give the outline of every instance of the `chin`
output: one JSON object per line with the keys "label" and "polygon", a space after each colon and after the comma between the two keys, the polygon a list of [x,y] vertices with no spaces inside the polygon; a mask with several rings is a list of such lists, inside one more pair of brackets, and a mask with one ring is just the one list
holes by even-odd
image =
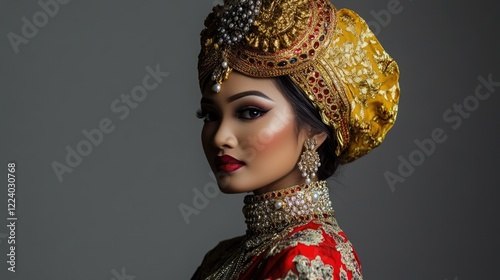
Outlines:
{"label": "chin", "polygon": [[238,184],[223,184],[218,181],[218,185],[221,192],[227,194],[235,194],[249,192],[253,191],[253,189],[247,186],[242,185]]}
{"label": "chin", "polygon": [[231,194],[242,193],[247,192],[251,192],[257,188],[257,187],[248,184],[250,180],[241,174],[231,173],[233,174],[218,172],[216,174],[216,178],[219,188],[222,193]]}
{"label": "chin", "polygon": [[242,192],[236,189],[229,187],[223,187],[219,185],[219,188],[222,193],[227,194],[235,194],[242,193]]}

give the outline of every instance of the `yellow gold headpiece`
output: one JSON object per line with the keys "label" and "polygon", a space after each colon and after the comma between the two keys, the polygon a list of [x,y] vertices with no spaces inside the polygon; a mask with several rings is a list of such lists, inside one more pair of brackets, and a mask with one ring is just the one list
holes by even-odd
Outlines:
{"label": "yellow gold headpiece", "polygon": [[397,115],[399,95],[399,70],[397,64],[384,50],[364,20],[353,11],[346,9],[337,10],[328,0],[226,0],[223,5],[216,6],[205,22],[206,27],[201,34],[201,49],[198,66],[200,87],[204,89],[209,81],[213,82],[213,90],[218,92],[223,82],[233,69],[248,76],[265,78],[286,75],[300,88],[319,111],[323,122],[331,127],[335,133],[338,144],[336,152],[343,163],[348,163],[362,156],[382,143],[387,132],[393,125]]}

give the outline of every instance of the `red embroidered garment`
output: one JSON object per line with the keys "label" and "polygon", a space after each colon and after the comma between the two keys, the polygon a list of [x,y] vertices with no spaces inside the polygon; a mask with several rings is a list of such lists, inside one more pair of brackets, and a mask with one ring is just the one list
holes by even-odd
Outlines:
{"label": "red embroidered garment", "polygon": [[207,254],[192,279],[267,279],[271,280],[286,279],[330,279],[339,280],[354,279],[358,280],[362,279],[360,263],[356,253],[335,220],[325,181],[321,181],[260,195],[250,195],[246,197],[244,211],[248,228],[246,235],[221,242]]}

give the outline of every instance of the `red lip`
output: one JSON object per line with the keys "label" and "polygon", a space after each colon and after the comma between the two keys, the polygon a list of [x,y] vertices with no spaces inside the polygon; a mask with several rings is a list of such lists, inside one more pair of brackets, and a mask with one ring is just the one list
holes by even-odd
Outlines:
{"label": "red lip", "polygon": [[228,173],[233,172],[244,166],[244,163],[228,155],[224,155],[222,156],[217,156],[215,159],[216,166],[219,171],[228,172]]}

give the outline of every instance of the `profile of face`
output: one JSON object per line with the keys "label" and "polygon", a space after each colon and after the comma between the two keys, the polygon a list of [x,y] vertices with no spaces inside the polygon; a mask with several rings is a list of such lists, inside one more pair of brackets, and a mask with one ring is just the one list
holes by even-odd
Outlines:
{"label": "profile of face", "polygon": [[[220,92],[216,93],[211,90],[209,86],[203,93],[201,101],[201,108],[197,115],[205,121],[202,131],[202,141],[205,154],[209,164],[216,177],[221,191],[227,193],[253,192],[257,194],[288,187],[305,182],[297,166],[306,138],[311,137],[308,127],[297,128],[293,109],[273,79],[269,78],[255,78],[233,71],[224,83]],[[319,146],[325,139],[327,135],[315,135]]]}

